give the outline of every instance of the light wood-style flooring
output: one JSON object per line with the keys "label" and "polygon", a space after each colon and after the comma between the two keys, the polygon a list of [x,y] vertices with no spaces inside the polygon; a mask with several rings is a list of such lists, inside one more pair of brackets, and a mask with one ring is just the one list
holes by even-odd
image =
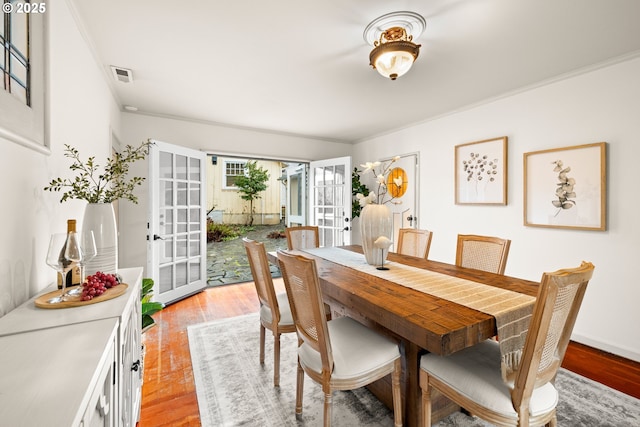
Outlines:
{"label": "light wood-style flooring", "polygon": [[[146,351],[144,362],[144,381],[142,393],[142,406],[139,427],[161,427],[200,426],[199,414],[191,363],[186,327],[190,325],[247,314],[258,311],[258,301],[253,283],[247,283],[209,288],[184,300],[171,305],[155,315],[157,326],[146,332],[143,337]],[[631,361],[576,343],[571,343],[564,360],[564,367],[640,399],[640,363]],[[278,290],[284,290],[281,278],[274,281]],[[256,349],[256,364],[258,359],[258,349]]]}

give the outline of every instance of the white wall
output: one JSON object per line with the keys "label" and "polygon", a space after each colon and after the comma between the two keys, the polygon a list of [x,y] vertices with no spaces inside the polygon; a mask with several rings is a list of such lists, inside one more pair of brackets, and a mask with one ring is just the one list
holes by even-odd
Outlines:
{"label": "white wall", "polygon": [[83,156],[95,155],[97,160],[108,157],[110,148],[109,141],[111,129],[118,132],[120,114],[100,71],[78,30],[65,1],[54,1],[47,4],[46,16],[49,22],[49,69],[50,104],[48,116],[50,131],[49,137],[51,154],[43,154],[0,138],[0,179],[2,183],[2,208],[0,212],[0,221],[3,230],[0,239],[0,317],[54,281],[56,273],[44,263],[50,234],[54,232],[66,232],[66,219],[71,218],[82,220],[85,202],[71,201],[59,204],[60,195],[42,191],[50,180],[56,177],[71,176],[68,168],[71,163],[63,155],[63,147],[65,143],[75,146]]}
{"label": "white wall", "polygon": [[[640,322],[640,288],[634,268],[640,254],[638,179],[637,174],[640,152],[640,58],[631,60],[543,86],[464,111],[359,143],[355,148],[354,164],[418,150],[420,154],[420,227],[434,231],[430,259],[453,263],[455,258],[456,235],[460,233],[493,235],[512,239],[506,275],[539,281],[543,272],[579,265],[582,260],[593,262],[596,268],[575,327],[572,339],[640,362],[640,333],[636,330]],[[524,227],[523,222],[523,153],[603,141],[608,143],[608,226],[605,232]],[[508,206],[482,206],[454,205],[454,145],[508,135]]]}
{"label": "white wall", "polygon": [[[147,139],[151,139],[217,154],[231,154],[249,158],[264,158],[280,160],[316,160],[351,155],[352,145],[274,133],[258,132],[252,130],[221,126],[198,122],[164,118],[132,113],[122,113],[123,144],[136,144]],[[139,205],[122,204],[120,210],[120,228],[119,267],[146,266],[147,258],[146,224],[147,220],[148,202],[146,195],[148,189],[146,181],[137,193],[140,201]],[[143,176],[148,168],[148,161],[142,161],[132,165],[131,172]]]}

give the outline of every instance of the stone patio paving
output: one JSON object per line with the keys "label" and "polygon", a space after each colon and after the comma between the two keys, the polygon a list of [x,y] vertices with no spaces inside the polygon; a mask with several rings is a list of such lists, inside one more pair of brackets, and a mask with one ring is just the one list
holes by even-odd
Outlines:
{"label": "stone patio paving", "polygon": [[[267,251],[274,251],[278,249],[286,249],[287,245],[285,238],[274,239],[266,237],[273,231],[284,231],[284,225],[278,223],[277,225],[255,226],[254,230],[249,232],[245,235],[229,241],[221,242],[213,242],[207,243],[207,282],[210,287],[215,286],[253,281],[248,261],[244,247],[242,243],[242,238],[244,237],[264,243]],[[277,267],[271,265],[272,277],[281,277],[281,273]]]}

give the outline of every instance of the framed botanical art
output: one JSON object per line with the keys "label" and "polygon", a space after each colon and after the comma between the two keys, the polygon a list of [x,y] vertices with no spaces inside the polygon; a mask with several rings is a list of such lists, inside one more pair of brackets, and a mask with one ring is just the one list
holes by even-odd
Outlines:
{"label": "framed botanical art", "polygon": [[531,226],[602,231],[606,229],[606,142],[596,143],[524,153],[524,226]]}
{"label": "framed botanical art", "polygon": [[455,204],[474,204],[507,205],[507,136],[496,138],[463,144],[455,146]]}

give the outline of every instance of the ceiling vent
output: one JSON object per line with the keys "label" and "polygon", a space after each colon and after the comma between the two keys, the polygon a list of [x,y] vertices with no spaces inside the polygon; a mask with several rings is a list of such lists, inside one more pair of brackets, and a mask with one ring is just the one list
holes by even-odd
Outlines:
{"label": "ceiling vent", "polygon": [[130,69],[126,69],[121,67],[111,66],[111,69],[114,77],[116,81],[122,82],[125,83],[129,83],[133,82],[133,77],[132,72]]}

